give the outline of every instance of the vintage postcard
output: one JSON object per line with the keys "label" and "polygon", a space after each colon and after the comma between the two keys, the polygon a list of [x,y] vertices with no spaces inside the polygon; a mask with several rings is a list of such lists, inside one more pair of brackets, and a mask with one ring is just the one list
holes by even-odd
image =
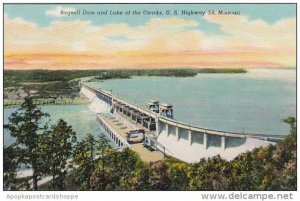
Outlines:
{"label": "vintage postcard", "polygon": [[[296,88],[296,4],[177,4],[173,3],[89,4],[32,4],[5,3],[3,7],[3,55],[4,59],[3,76],[3,190],[7,192],[40,190],[47,191],[224,191],[223,199],[245,199],[235,191],[279,191],[273,195],[276,200],[291,199],[292,194],[283,191],[297,191]],[[247,199],[257,199],[249,192]]]}

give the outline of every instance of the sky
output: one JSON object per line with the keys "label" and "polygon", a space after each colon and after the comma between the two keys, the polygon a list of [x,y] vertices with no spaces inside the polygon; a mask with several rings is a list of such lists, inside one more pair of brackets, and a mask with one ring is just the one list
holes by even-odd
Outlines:
{"label": "sky", "polygon": [[[4,69],[99,69],[122,68],[218,68],[283,68],[296,66],[296,4],[291,4],[5,4],[4,9]],[[116,11],[123,12],[123,15],[82,15],[84,11]],[[209,11],[214,10],[217,14],[219,10],[230,11],[239,11],[240,15],[209,15]],[[182,15],[182,10],[191,11],[203,11],[205,15]],[[61,15],[61,11],[67,12],[81,10],[79,15]],[[166,10],[177,11],[178,15],[166,15]],[[148,14],[152,11],[160,11],[165,15],[158,15]],[[133,15],[133,10],[140,11],[141,15]],[[124,15],[125,11],[130,11],[130,15]]]}

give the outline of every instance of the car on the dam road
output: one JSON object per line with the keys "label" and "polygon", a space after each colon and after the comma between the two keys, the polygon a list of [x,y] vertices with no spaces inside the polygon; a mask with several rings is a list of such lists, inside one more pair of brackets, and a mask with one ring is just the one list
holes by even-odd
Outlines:
{"label": "car on the dam road", "polygon": [[131,144],[134,143],[140,143],[144,141],[145,130],[141,129],[137,129],[139,130],[132,130],[126,133],[127,142]]}

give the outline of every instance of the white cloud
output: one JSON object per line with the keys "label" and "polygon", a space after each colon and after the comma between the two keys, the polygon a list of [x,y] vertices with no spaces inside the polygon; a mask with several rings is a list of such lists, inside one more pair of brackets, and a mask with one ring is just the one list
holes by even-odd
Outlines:
{"label": "white cloud", "polygon": [[71,46],[72,50],[80,52],[81,51],[85,51],[86,49],[86,44],[84,42],[80,41],[77,41],[71,44]]}
{"label": "white cloud", "polygon": [[[143,64],[163,65],[208,66],[252,67],[263,66],[273,66],[288,67],[295,66],[296,34],[296,18],[282,19],[273,24],[260,20],[249,20],[246,16],[234,17],[226,16],[206,17],[208,21],[219,25],[224,34],[205,34],[197,21],[178,18],[152,19],[140,26],[131,26],[125,23],[118,24],[114,23],[98,26],[88,21],[79,20],[71,21],[54,20],[46,28],[20,18],[10,18],[5,14],[4,26],[5,38],[5,54],[27,54],[42,53],[46,55],[82,53],[86,55],[102,55],[101,61],[103,65],[127,66]],[[48,15],[58,14],[63,7],[58,7],[48,11]],[[97,63],[100,57],[96,57],[93,63]],[[110,58],[105,62],[104,57]],[[25,56],[23,60],[29,60]],[[160,57],[156,55],[165,55]],[[68,58],[66,61],[71,62]]]}
{"label": "white cloud", "polygon": [[76,10],[75,8],[69,7],[63,7],[60,6],[53,8],[46,11],[45,14],[49,16],[62,17],[67,15],[61,15],[61,11],[68,12],[75,12]]}

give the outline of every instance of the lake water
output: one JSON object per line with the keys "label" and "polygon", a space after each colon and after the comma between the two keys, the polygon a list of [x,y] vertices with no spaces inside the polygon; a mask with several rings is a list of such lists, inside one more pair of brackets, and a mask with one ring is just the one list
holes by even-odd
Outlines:
{"label": "lake water", "polygon": [[255,69],[243,74],[199,74],[194,77],[179,78],[173,77],[135,77],[132,79],[118,79],[108,80],[104,82],[93,82],[88,84],[97,87],[101,87],[112,91],[113,94],[130,102],[142,106],[146,107],[147,100],[154,99],[164,102],[173,104],[175,119],[194,125],[211,129],[237,132],[284,135],[288,134],[290,127],[281,121],[288,116],[296,116],[296,70]]}

